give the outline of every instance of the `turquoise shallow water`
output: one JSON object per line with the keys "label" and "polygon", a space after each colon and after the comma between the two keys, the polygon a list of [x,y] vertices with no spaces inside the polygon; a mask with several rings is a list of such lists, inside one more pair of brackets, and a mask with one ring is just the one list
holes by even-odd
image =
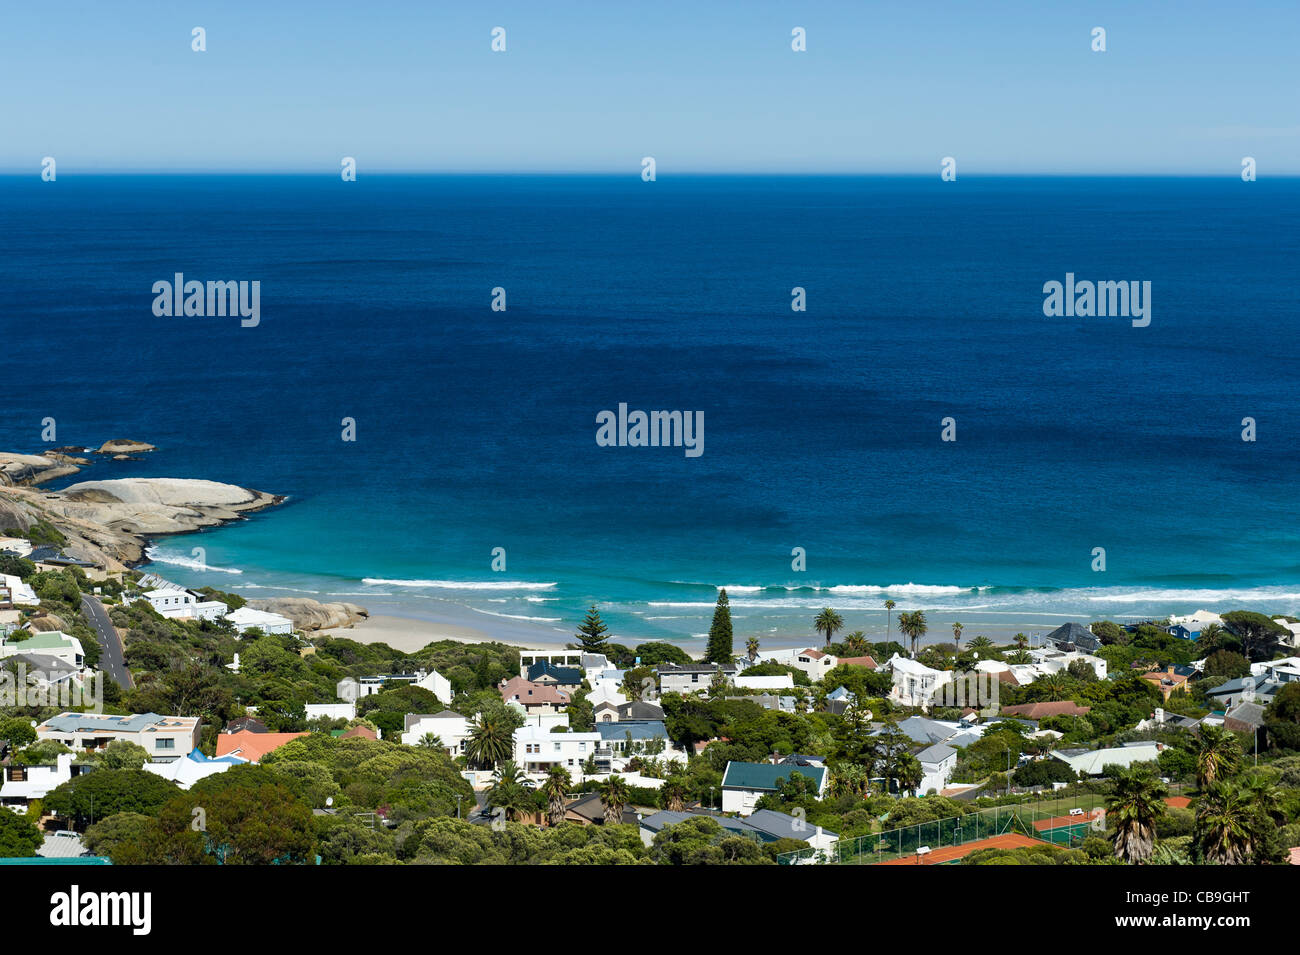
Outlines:
{"label": "turquoise shallow water", "polygon": [[[652,184],[601,177],[373,177],[345,191],[328,178],[250,177],[75,177],[43,191],[40,182],[0,178],[0,226],[23,238],[0,262],[4,323],[14,347],[0,354],[0,374],[12,382],[0,428],[4,448],[38,450],[41,418],[57,418],[60,445],[139,437],[161,448],[142,462],[98,463],[87,476],[204,476],[289,495],[288,504],[237,525],[156,545],[161,573],[251,593],[303,592],[520,635],[563,637],[595,600],[623,638],[696,640],[706,630],[717,586],[729,586],[739,636],[811,638],[811,615],[828,603],[874,636],[883,632],[885,596],[968,626],[1053,626],[1067,618],[1243,607],[1300,613],[1297,543],[1294,289],[1300,185],[1291,180],[964,179],[960,186],[910,178],[693,177]],[[261,280],[262,322],[254,329],[225,318],[155,318],[150,287],[180,271],[193,278]],[[1070,273],[1090,278],[1152,281],[1152,324],[1139,330],[1123,319],[1044,317],[1042,285]],[[704,411],[705,453],[691,458],[680,448],[597,447],[596,414],[619,406]],[[808,311],[790,311],[793,286],[807,289]],[[1256,443],[1239,439],[1244,416],[1259,422]],[[507,289],[507,311],[490,310],[492,288]],[[357,441],[340,441],[342,418],[357,420]],[[957,442],[939,440],[943,418],[956,419]],[[1106,548],[1106,572],[1092,571],[1093,548]],[[791,568],[793,547],[806,549],[806,570]],[[209,571],[185,566],[202,545]],[[505,548],[506,570],[491,569],[495,547]]]}

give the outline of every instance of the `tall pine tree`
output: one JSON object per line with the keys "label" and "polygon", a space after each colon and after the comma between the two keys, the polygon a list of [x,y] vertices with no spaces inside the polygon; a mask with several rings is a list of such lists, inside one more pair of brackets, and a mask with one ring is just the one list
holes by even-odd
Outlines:
{"label": "tall pine tree", "polygon": [[709,634],[706,661],[720,664],[733,662],[733,631],[728,596],[724,588],[719,593]]}
{"label": "tall pine tree", "polygon": [[585,619],[575,635],[580,642],[584,652],[593,653],[605,653],[607,649],[607,638],[608,628],[603,622],[596,606],[592,605],[588,611]]}

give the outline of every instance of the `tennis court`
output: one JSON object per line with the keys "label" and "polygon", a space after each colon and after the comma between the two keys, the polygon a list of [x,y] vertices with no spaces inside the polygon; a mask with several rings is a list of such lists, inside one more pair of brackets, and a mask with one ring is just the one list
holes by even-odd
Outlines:
{"label": "tennis court", "polygon": [[983,849],[1008,849],[1023,848],[1043,845],[1043,841],[1016,833],[1012,833],[958,845],[943,847],[933,850],[925,855],[894,859],[879,863],[881,865],[935,865],[955,862],[976,851]]}

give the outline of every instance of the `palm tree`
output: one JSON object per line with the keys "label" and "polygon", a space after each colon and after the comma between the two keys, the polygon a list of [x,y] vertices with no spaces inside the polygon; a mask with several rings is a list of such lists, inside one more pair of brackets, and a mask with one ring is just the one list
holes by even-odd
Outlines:
{"label": "palm tree", "polygon": [[892,610],[896,607],[896,603],[891,599],[885,599],[884,604],[887,611],[887,636],[886,643],[890,640]]}
{"label": "palm tree", "polygon": [[855,763],[840,763],[833,769],[830,784],[834,793],[841,796],[846,795],[860,796],[865,794],[868,783],[868,777],[863,765]]}
{"label": "palm tree", "polygon": [[1117,857],[1131,864],[1140,864],[1148,861],[1152,854],[1155,841],[1156,822],[1165,812],[1164,798],[1168,792],[1166,786],[1148,772],[1129,769],[1115,776],[1113,792],[1107,801],[1108,820],[1115,824],[1114,848]]}
{"label": "palm tree", "polygon": [[1026,650],[1030,642],[1024,633],[1017,633],[1013,639],[1013,643],[1019,650]]}
{"label": "palm tree", "polygon": [[924,636],[928,629],[928,624],[923,610],[900,613],[900,631],[911,641],[911,656],[915,659],[917,642]]}
{"label": "palm tree", "polygon": [[543,785],[542,790],[548,801],[548,821],[551,826],[559,825],[564,819],[566,803],[566,799],[571,781],[570,775],[564,767],[556,765],[549,770],[547,778]]}
{"label": "palm tree", "polygon": [[1047,699],[1051,701],[1060,701],[1065,697],[1067,688],[1066,682],[1061,672],[1057,672],[1045,675],[1034,681],[1034,685],[1046,691]]}
{"label": "palm tree", "polygon": [[986,650],[992,649],[994,645],[992,640],[985,636],[981,635],[974,638],[968,643],[968,650],[982,652]]}
{"label": "palm tree", "polygon": [[486,793],[485,804],[491,808],[504,810],[507,818],[517,821],[533,811],[533,802],[529,793],[522,784],[524,777],[518,766],[512,761],[507,760],[499,766],[493,775],[493,780]]}
{"label": "palm tree", "polygon": [[1254,845],[1254,813],[1250,805],[1248,796],[1242,788],[1230,783],[1216,782],[1210,784],[1197,803],[1196,821],[1197,841],[1206,861],[1226,865],[1247,863]]}
{"label": "palm tree", "polygon": [[822,610],[815,619],[814,625],[817,632],[825,634],[826,645],[829,646],[834,633],[843,627],[843,621],[842,616],[832,609],[828,607]]}
{"label": "palm tree", "polygon": [[629,794],[626,782],[620,777],[612,774],[605,783],[600,786],[599,791],[600,800],[604,808],[604,821],[608,824],[616,824],[621,821],[623,809],[629,801]]}
{"label": "palm tree", "polygon": [[683,811],[688,790],[684,780],[681,776],[675,775],[667,778],[660,791],[667,810],[677,812]]}
{"label": "palm tree", "polygon": [[1204,790],[1214,783],[1234,773],[1239,761],[1240,751],[1236,738],[1221,726],[1208,726],[1202,725],[1199,729],[1196,747],[1196,777],[1198,789]]}
{"label": "palm tree", "polygon": [[1276,823],[1285,821],[1279,788],[1260,775],[1253,775],[1246,778],[1242,784],[1243,794],[1248,800],[1251,806],[1263,817],[1271,820]]}
{"label": "palm tree", "polygon": [[954,622],[952,626],[954,641],[959,653],[960,651],[960,646],[961,636],[964,626],[959,622]]}
{"label": "palm tree", "polygon": [[446,749],[446,748],[440,736],[434,733],[425,733],[421,738],[418,744],[420,748],[435,749]]}
{"label": "palm tree", "polygon": [[760,644],[758,638],[750,636],[746,641],[746,651],[750,661],[756,659],[759,649]]}
{"label": "palm tree", "polygon": [[866,655],[868,644],[864,632],[860,630],[851,633],[846,636],[844,643],[846,650],[856,656]]}
{"label": "palm tree", "polygon": [[468,723],[469,734],[466,744],[466,755],[470,762],[482,768],[496,765],[510,756],[513,745],[513,730],[507,723],[502,714],[488,714],[480,712]]}

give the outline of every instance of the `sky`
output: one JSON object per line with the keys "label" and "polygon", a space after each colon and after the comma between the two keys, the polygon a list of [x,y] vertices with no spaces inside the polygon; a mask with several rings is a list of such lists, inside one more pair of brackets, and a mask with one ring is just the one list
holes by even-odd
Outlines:
{"label": "sky", "polygon": [[[225,0],[80,0],[52,5],[9,2],[0,7],[0,172],[38,174],[42,157],[55,156],[60,174],[100,171],[338,171],[342,156],[356,157],[359,172],[640,172],[642,156],[655,156],[659,176],[675,172],[937,174],[942,157],[955,157],[959,174],[1069,174],[1238,175],[1243,156],[1256,157],[1260,175],[1300,175],[1300,4],[1294,0],[1071,2],[1065,0],[838,2],[553,0],[520,2]],[[506,28],[506,52],[491,51],[492,29]],[[806,30],[807,52],[790,50],[794,27]],[[206,53],[191,50],[193,27],[206,30]],[[1092,29],[1105,28],[1107,52],[1092,51]]]}

